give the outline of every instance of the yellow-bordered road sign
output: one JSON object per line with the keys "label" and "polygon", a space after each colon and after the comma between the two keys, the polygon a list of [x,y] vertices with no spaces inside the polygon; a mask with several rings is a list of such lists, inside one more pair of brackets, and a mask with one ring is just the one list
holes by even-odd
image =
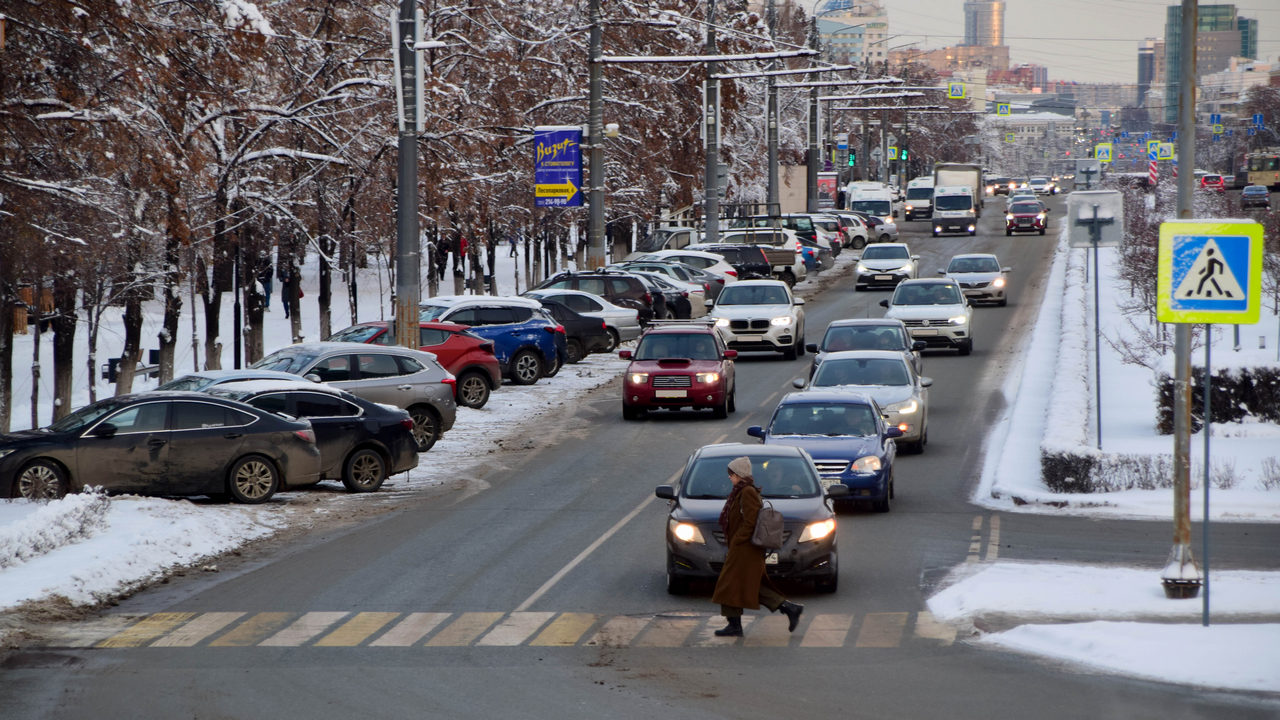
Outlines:
{"label": "yellow-bordered road sign", "polygon": [[966,97],[966,89],[964,83],[953,82],[948,84],[948,99],[962,99]]}
{"label": "yellow-bordered road sign", "polygon": [[1100,143],[1095,146],[1094,158],[1103,163],[1108,163],[1112,162],[1113,152],[1113,147],[1112,143]]}
{"label": "yellow-bordered road sign", "polygon": [[1175,145],[1171,142],[1161,142],[1158,147],[1157,160],[1173,160],[1175,157]]}
{"label": "yellow-bordered road sign", "polygon": [[899,156],[899,149],[895,146],[889,146],[888,149],[888,160],[897,160]]}
{"label": "yellow-bordered road sign", "polygon": [[1011,116],[1011,107],[1009,103],[997,103],[996,107],[998,116]]}
{"label": "yellow-bordered road sign", "polygon": [[1016,142],[1016,133],[1010,132],[1005,134],[1005,141],[1008,143],[1012,143]]}
{"label": "yellow-bordered road sign", "polygon": [[1157,296],[1157,319],[1162,323],[1253,324],[1259,322],[1261,305],[1261,283],[1263,252],[1263,226],[1252,221],[1173,220],[1161,223],[1158,253]]}

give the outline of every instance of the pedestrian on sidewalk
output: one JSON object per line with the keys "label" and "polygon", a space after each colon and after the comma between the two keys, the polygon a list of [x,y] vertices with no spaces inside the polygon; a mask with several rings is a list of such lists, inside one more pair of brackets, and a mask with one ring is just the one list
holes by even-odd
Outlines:
{"label": "pedestrian on sidewalk", "polygon": [[269,261],[264,268],[257,274],[257,279],[262,288],[262,292],[265,298],[263,306],[266,311],[270,313],[270,303],[273,290],[273,270]]}
{"label": "pedestrian on sidewalk", "polygon": [[509,257],[516,257],[518,249],[518,234],[512,233],[509,238],[510,248]]}
{"label": "pedestrian on sidewalk", "polygon": [[732,489],[725,502],[719,520],[728,547],[727,554],[713,593],[712,601],[721,605],[721,613],[729,623],[722,629],[714,631],[716,636],[738,637],[743,635],[741,620],[743,610],[747,608],[756,609],[763,603],[772,613],[780,611],[788,617],[790,633],[795,631],[803,609],[802,605],[788,601],[772,584],[766,575],[765,564],[765,550],[753,544],[751,540],[762,503],[760,492],[754,485],[752,464],[749,457],[743,456],[730,461],[727,467]]}

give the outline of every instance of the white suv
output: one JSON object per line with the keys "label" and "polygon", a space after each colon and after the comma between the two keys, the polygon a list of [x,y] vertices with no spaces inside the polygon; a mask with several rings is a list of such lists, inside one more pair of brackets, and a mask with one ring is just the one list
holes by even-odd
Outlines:
{"label": "white suv", "polygon": [[787,359],[794,359],[805,352],[804,332],[805,328],[804,300],[794,296],[789,286],[781,280],[742,280],[724,288],[715,303],[709,305],[708,315],[715,319],[715,324],[729,348],[744,351],[781,351]]}
{"label": "white suv", "polygon": [[924,340],[929,348],[956,348],[960,355],[969,355],[973,348],[972,308],[956,281],[946,278],[905,280],[899,283],[890,299],[881,301],[880,306],[887,308],[886,317],[902,320],[913,340]]}

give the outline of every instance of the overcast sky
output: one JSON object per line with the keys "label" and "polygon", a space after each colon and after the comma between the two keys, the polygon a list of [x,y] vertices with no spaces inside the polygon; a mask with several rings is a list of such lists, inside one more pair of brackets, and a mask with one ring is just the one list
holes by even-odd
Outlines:
{"label": "overcast sky", "polygon": [[[1010,46],[1011,64],[1032,63],[1047,66],[1050,80],[1074,80],[1082,82],[1136,82],[1137,45],[1146,37],[1163,38],[1167,6],[1180,4],[1170,0],[1005,0],[1005,42]],[[956,44],[963,40],[963,0],[881,0],[888,14],[892,48],[918,42],[928,49]],[[1280,54],[1280,0],[1244,0],[1236,4],[1239,15],[1259,20],[1259,60],[1275,62]]]}

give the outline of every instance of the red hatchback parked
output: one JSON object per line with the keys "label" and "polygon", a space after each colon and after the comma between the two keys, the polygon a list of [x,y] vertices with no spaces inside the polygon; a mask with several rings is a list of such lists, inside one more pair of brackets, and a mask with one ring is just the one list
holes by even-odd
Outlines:
{"label": "red hatchback parked", "polygon": [[[468,326],[449,322],[420,322],[419,349],[436,355],[439,363],[456,377],[455,398],[458,404],[466,407],[479,408],[486,404],[491,391],[501,386],[501,373],[492,342],[468,332]],[[333,334],[327,340],[389,345],[394,345],[394,335],[387,321],[373,321],[354,325]]]}
{"label": "red hatchback parked", "polygon": [[716,418],[724,418],[735,409],[735,379],[734,360],[738,352],[727,348],[713,324],[699,321],[668,321],[655,323],[640,338],[635,351],[621,350],[620,357],[631,360],[624,378],[623,401],[623,417],[627,420],[641,419],[650,409],[712,408]]}

